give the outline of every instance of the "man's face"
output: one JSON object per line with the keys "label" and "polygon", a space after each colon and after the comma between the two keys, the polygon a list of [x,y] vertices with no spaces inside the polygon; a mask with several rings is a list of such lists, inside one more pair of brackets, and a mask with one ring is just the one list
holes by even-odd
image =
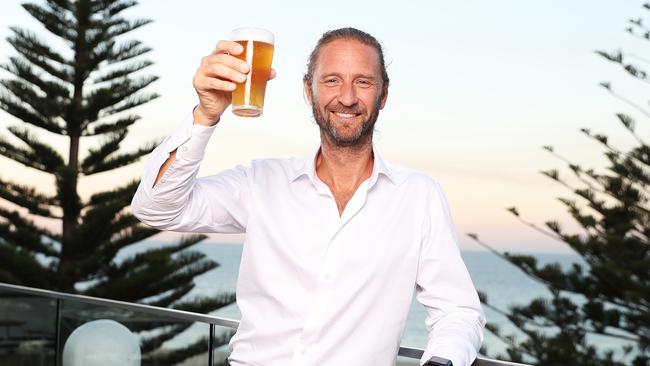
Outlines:
{"label": "man's face", "polygon": [[378,53],[374,48],[354,40],[339,39],[324,45],[320,50],[313,74],[312,85],[304,84],[305,92],[312,106],[314,117],[321,130],[321,134],[328,140],[336,146],[355,146],[370,140],[380,110],[384,107],[387,96],[387,89],[382,93],[384,86],[382,80]]}

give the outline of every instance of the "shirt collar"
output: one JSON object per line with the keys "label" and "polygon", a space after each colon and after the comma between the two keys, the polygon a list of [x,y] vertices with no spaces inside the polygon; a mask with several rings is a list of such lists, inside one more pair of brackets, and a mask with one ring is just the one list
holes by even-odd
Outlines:
{"label": "shirt collar", "polygon": [[[302,176],[307,176],[315,184],[315,169],[316,159],[320,150],[320,145],[312,154],[295,160],[294,167],[294,172],[291,181],[295,181]],[[396,183],[394,174],[388,165],[386,164],[377,151],[376,147],[373,144],[373,153],[374,157],[373,170],[370,179],[370,186],[374,185],[380,174],[388,178],[392,183]]]}

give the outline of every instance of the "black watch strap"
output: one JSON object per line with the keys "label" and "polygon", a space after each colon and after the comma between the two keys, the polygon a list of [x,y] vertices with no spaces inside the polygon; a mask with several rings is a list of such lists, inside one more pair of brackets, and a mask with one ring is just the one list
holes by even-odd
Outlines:
{"label": "black watch strap", "polygon": [[447,359],[435,356],[433,356],[423,365],[426,366],[453,366],[453,365],[452,361]]}

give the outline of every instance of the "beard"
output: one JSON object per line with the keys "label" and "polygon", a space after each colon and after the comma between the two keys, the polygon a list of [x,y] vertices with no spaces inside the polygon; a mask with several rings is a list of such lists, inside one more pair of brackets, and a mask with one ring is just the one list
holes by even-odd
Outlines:
{"label": "beard", "polygon": [[337,102],[326,106],[322,110],[318,108],[319,103],[317,98],[314,94],[311,105],[314,118],[321,131],[321,136],[338,147],[353,147],[362,145],[372,140],[372,136],[374,131],[374,127],[379,115],[381,94],[372,106],[372,110],[368,118],[360,122],[353,122],[357,124],[354,131],[347,133],[342,129],[337,129],[337,121],[333,121],[331,117],[333,113],[341,113],[366,115],[367,109],[358,104],[349,108]]}

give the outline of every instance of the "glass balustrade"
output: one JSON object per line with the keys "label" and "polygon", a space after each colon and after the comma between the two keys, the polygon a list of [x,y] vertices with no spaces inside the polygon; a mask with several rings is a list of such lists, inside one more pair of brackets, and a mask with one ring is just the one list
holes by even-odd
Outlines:
{"label": "glass balustrade", "polygon": [[[141,366],[221,366],[228,355],[227,341],[234,332],[238,324],[237,320],[143,305],[62,293],[0,283],[0,366],[83,366],[106,365]],[[395,364],[402,366],[418,366],[423,350],[402,346]],[[480,358],[474,362],[473,366],[506,366],[519,364]]]}

